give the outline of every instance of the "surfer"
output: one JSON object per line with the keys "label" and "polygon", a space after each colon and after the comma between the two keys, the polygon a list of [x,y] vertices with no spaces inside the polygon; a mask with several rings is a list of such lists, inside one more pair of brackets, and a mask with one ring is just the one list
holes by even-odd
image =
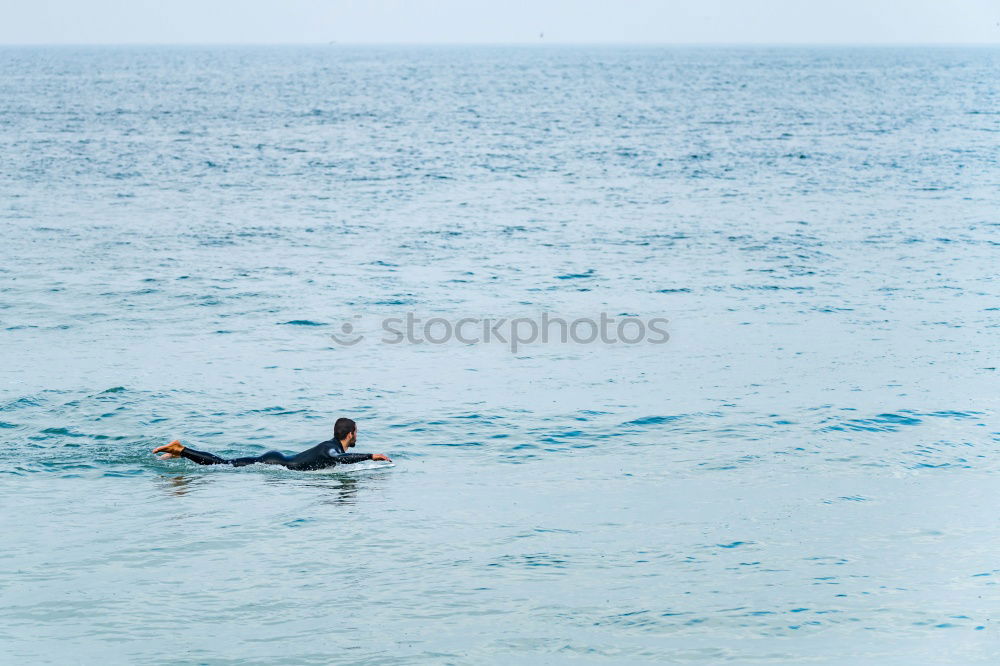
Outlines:
{"label": "surfer", "polygon": [[357,442],[357,424],[349,418],[339,418],[334,425],[334,437],[298,454],[287,456],[277,451],[270,451],[258,456],[225,459],[211,453],[194,450],[181,444],[178,439],[152,450],[153,454],[164,453],[158,458],[162,460],[182,457],[202,465],[225,464],[236,466],[244,466],[257,463],[281,465],[294,470],[316,470],[343,464],[351,464],[367,460],[391,462],[390,458],[383,454],[351,453],[346,452]]}

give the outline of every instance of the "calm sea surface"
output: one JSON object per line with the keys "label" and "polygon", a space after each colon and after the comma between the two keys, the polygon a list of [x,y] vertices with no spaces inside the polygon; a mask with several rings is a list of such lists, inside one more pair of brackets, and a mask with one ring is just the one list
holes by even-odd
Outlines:
{"label": "calm sea surface", "polygon": [[[7,663],[395,664],[400,663],[994,663],[1000,647],[1000,425],[997,418],[1000,315],[1000,49],[372,48],[331,46],[310,48],[0,48],[0,661]],[[579,343],[384,344],[381,320],[415,318],[666,317],[667,344]],[[233,455],[302,450],[328,437],[341,414],[359,420],[359,450],[388,453],[394,464],[366,463],[343,472],[303,473],[276,468],[216,468],[153,458],[149,450],[176,437],[197,448]]]}

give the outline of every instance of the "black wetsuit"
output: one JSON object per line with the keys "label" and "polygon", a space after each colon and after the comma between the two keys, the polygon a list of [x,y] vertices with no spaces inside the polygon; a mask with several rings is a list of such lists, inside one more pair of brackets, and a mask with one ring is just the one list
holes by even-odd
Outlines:
{"label": "black wetsuit", "polygon": [[293,456],[287,456],[277,451],[270,451],[258,456],[225,459],[210,453],[198,451],[185,447],[179,455],[201,465],[225,464],[236,466],[244,466],[257,463],[281,465],[294,470],[316,470],[343,464],[350,464],[372,459],[372,454],[360,453],[345,453],[339,441],[331,439]]}

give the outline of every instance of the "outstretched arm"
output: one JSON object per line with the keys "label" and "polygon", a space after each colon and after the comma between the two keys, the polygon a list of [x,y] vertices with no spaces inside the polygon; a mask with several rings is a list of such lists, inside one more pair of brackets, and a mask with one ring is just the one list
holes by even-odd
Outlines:
{"label": "outstretched arm", "polygon": [[314,470],[327,468],[343,464],[352,464],[369,460],[378,460],[389,461],[388,457],[381,454],[353,453],[336,453],[328,443],[324,442],[312,448],[302,452],[290,459],[287,466],[291,469],[304,470]]}
{"label": "outstretched arm", "polygon": [[344,453],[331,456],[331,458],[337,462],[337,464],[351,464],[368,460],[379,461],[385,461],[392,462],[389,458],[383,454]]}

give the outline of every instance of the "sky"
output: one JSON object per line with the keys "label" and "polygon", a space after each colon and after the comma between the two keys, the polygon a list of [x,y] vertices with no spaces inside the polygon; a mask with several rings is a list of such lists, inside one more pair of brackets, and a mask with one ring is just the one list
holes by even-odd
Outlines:
{"label": "sky", "polygon": [[1000,0],[4,0],[0,16],[0,44],[249,43],[662,43],[868,44],[929,43],[1000,43]]}

